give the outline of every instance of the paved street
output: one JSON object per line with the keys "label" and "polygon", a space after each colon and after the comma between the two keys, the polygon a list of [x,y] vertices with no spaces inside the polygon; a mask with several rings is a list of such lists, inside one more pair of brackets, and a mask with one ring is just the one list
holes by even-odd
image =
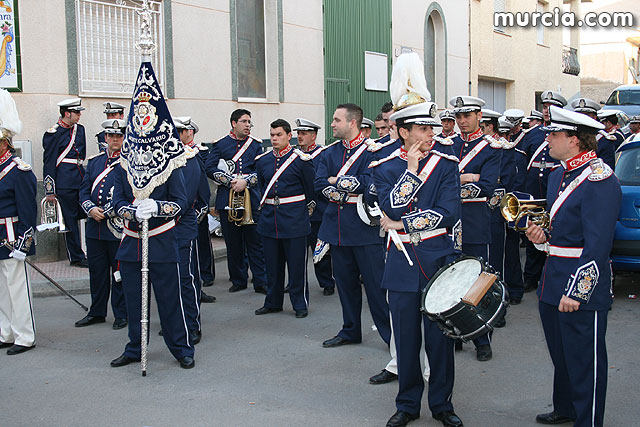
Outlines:
{"label": "paved street", "polygon": [[[196,348],[196,368],[181,370],[158,335],[159,324],[153,304],[148,376],[141,378],[138,364],[116,369],[108,367],[110,360],[120,355],[127,340],[126,330],[112,331],[110,317],[105,324],[75,329],[73,323],[85,313],[64,297],[38,297],[34,301],[37,330],[37,349],[18,356],[0,355],[0,426],[294,426],[383,426],[393,413],[397,382],[380,386],[368,385],[368,377],[379,372],[388,361],[388,353],[377,333],[371,330],[372,319],[365,310],[363,344],[332,349],[323,349],[320,342],[335,335],[342,323],[338,296],[323,297],[315,279],[311,280],[311,305],[308,319],[296,319],[287,300],[284,312],[257,317],[252,312],[262,305],[264,296],[248,291],[233,294],[227,293],[226,263],[220,259],[217,264],[218,279],[215,286],[205,290],[219,299],[215,304],[202,305],[204,339]],[[550,410],[552,372],[532,294],[527,294],[523,303],[509,309],[507,328],[498,330],[494,337],[494,358],[487,363],[476,362],[472,343],[456,356],[456,381],[453,400],[457,412],[467,426],[533,426],[536,413]],[[640,409],[637,404],[639,373],[637,352],[640,347],[640,300],[627,299],[628,294],[640,293],[640,276],[626,276],[617,281],[615,305],[609,317],[608,345],[610,370],[606,417],[606,426],[639,425]],[[421,417],[411,426],[441,426],[430,417],[425,394]],[[77,297],[88,305],[91,297],[85,294]]]}

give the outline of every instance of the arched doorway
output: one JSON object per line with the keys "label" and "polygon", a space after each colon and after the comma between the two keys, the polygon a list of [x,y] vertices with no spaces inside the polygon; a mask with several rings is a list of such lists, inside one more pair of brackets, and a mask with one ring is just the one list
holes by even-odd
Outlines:
{"label": "arched doorway", "polygon": [[429,7],[426,13],[425,19],[424,38],[424,58],[425,74],[427,82],[427,86],[432,95],[432,101],[436,102],[440,107],[446,107],[448,97],[447,66],[447,41],[446,24],[443,11],[438,2],[433,2]]}

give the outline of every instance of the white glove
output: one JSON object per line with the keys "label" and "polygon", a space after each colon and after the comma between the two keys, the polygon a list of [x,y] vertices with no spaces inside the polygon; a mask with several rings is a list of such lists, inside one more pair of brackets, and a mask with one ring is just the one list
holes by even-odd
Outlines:
{"label": "white glove", "polygon": [[157,214],[158,208],[156,202],[152,199],[145,199],[140,201],[136,209],[136,218],[140,221],[149,219]]}
{"label": "white glove", "polygon": [[21,251],[17,250],[14,249],[9,255],[11,257],[19,261],[24,261],[26,258],[27,254]]}

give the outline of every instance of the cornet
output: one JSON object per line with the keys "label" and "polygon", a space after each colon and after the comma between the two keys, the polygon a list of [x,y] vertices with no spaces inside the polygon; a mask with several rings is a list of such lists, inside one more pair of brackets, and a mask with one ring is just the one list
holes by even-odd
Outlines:
{"label": "cornet", "polygon": [[523,217],[528,216],[529,220],[535,224],[543,228],[548,229],[550,224],[550,218],[549,213],[545,210],[546,204],[546,199],[524,200],[520,200],[512,193],[507,193],[502,199],[500,203],[500,212],[507,222],[514,222],[514,229],[517,231],[526,231],[526,227],[517,226]]}
{"label": "cornet", "polygon": [[45,196],[41,202],[41,224],[36,227],[38,231],[43,231],[58,228],[58,233],[65,233],[69,231],[65,224],[60,205],[57,199],[53,202],[48,202]]}

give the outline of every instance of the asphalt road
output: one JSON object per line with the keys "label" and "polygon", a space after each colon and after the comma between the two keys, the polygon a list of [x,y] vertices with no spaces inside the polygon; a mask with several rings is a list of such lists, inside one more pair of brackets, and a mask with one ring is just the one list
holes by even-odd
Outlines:
{"label": "asphalt road", "polygon": [[[383,426],[393,413],[397,382],[376,386],[368,384],[368,377],[382,370],[389,358],[385,345],[371,326],[372,322],[365,306],[363,344],[323,349],[320,342],[335,335],[342,323],[338,296],[323,297],[315,279],[311,280],[311,314],[305,319],[296,319],[287,300],[283,313],[255,316],[252,312],[262,305],[264,297],[251,291],[229,294],[224,262],[217,262],[218,282],[206,291],[218,297],[218,302],[202,306],[203,340],[196,348],[196,367],[190,371],[181,369],[157,334],[159,323],[153,306],[148,376],[142,378],[137,363],[121,368],[109,368],[110,360],[120,355],[127,341],[126,330],[112,331],[110,317],[107,323],[84,328],[74,328],[73,323],[85,314],[64,297],[35,298],[34,304],[37,326],[37,349],[17,356],[0,355],[0,426],[298,426]],[[462,352],[456,353],[456,379],[453,400],[456,411],[467,426],[533,426],[536,413],[550,411],[552,367],[544,342],[534,296],[527,293],[523,303],[509,309],[506,328],[496,331],[493,342],[494,356],[490,362],[476,362],[473,345],[467,344]],[[640,300],[627,299],[628,294],[640,294],[640,276],[618,277],[614,309],[610,312],[608,325],[609,381],[605,422],[609,426],[640,426],[638,350],[640,346]],[[422,417],[411,426],[437,426],[441,424],[431,418],[424,393]],[[79,299],[89,305],[89,295],[79,295]]]}

